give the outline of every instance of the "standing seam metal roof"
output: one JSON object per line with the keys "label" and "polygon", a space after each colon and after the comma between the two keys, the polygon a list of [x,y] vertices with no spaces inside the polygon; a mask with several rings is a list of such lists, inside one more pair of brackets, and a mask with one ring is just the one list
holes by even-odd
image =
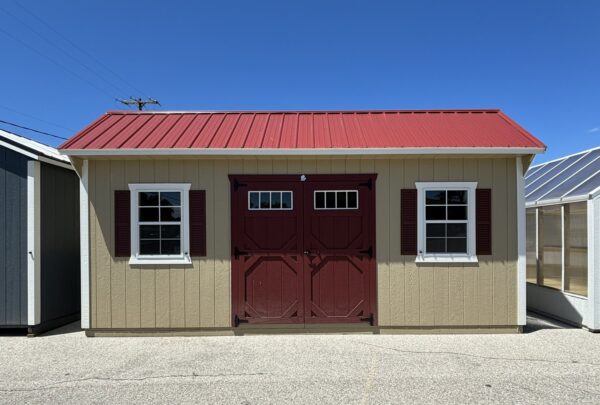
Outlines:
{"label": "standing seam metal roof", "polygon": [[204,112],[139,112],[123,111],[109,112],[81,131],[58,148],[64,150],[195,149],[283,149],[388,148],[522,148],[545,149],[544,144],[534,137],[499,110],[432,110],[428,111],[272,111]]}

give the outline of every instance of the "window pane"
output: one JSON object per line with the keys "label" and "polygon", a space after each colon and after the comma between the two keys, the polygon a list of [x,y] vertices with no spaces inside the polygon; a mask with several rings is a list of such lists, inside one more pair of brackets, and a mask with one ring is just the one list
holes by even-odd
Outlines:
{"label": "window pane", "polygon": [[582,202],[565,205],[565,224],[566,228],[565,243],[565,284],[564,289],[569,292],[584,296],[588,296],[587,287],[588,272],[587,269],[588,252],[587,229],[587,202]]}
{"label": "window pane", "polygon": [[325,208],[325,193],[323,192],[315,192],[315,208],[316,208],[320,209]]}
{"label": "window pane", "polygon": [[535,209],[527,209],[526,214],[526,250],[527,278],[527,282],[533,283],[537,283],[537,272],[536,237],[536,214]]}
{"label": "window pane", "polygon": [[281,207],[284,209],[291,209],[292,207],[292,193],[290,192],[283,192],[282,195],[282,200]]}
{"label": "window pane", "polygon": [[348,199],[347,203],[347,207],[350,208],[357,208],[358,206],[358,192],[356,191],[350,191],[352,192],[348,192],[348,194],[347,199]]}
{"label": "window pane", "polygon": [[448,204],[467,204],[467,191],[465,190],[454,190],[452,191],[450,190],[447,192]]}
{"label": "window pane", "polygon": [[444,206],[430,206],[426,207],[426,219],[429,220],[445,220],[446,218],[446,207]]}
{"label": "window pane", "polygon": [[178,239],[181,237],[180,234],[180,225],[162,225],[161,228],[161,238],[166,239]]}
{"label": "window pane", "polygon": [[261,192],[260,195],[260,208],[265,209],[269,209],[270,207],[270,193],[268,192]]}
{"label": "window pane", "polygon": [[159,209],[157,208],[140,208],[139,211],[139,221],[142,222],[155,222],[159,221]]}
{"label": "window pane", "polygon": [[335,208],[335,192],[326,192],[326,208]]}
{"label": "window pane", "polygon": [[258,209],[259,207],[259,193],[255,192],[250,192],[249,203],[250,204],[249,208],[252,209]]}
{"label": "window pane", "polygon": [[447,252],[450,253],[466,253],[467,251],[467,242],[466,238],[448,238],[447,241]]}
{"label": "window pane", "polygon": [[176,255],[181,254],[180,241],[178,240],[162,240],[161,243],[161,254],[163,254]]}
{"label": "window pane", "polygon": [[156,239],[160,237],[159,230],[159,226],[157,225],[141,225],[140,228],[140,238],[143,239]]}
{"label": "window pane", "polygon": [[467,218],[467,207],[465,206],[448,206],[448,219],[451,220],[466,220]]}
{"label": "window pane", "polygon": [[541,285],[554,288],[560,289],[562,285],[562,245],[561,236],[562,232],[561,225],[561,206],[548,206],[539,208],[540,220],[540,235],[542,243],[540,254],[540,271]]}
{"label": "window pane", "polygon": [[157,238],[156,240],[140,240],[140,254],[145,255],[153,255],[160,254],[160,242]]}
{"label": "window pane", "polygon": [[346,192],[337,192],[337,208],[345,208],[347,207],[346,202]]}
{"label": "window pane", "polygon": [[458,224],[454,223],[449,223],[451,224],[447,224],[447,236],[450,237],[466,237],[467,235],[467,224],[465,223]]}
{"label": "window pane", "polygon": [[429,237],[445,237],[446,235],[446,224],[427,224],[426,227],[426,236]]}
{"label": "window pane", "polygon": [[181,220],[181,209],[179,208],[161,208],[161,221],[164,222],[171,222],[175,221],[176,222]]}
{"label": "window pane", "polygon": [[276,209],[280,209],[281,207],[281,193],[279,192],[272,192],[271,195],[271,208]]}
{"label": "window pane", "polygon": [[160,195],[161,206],[180,206],[181,204],[180,192],[161,192]]}
{"label": "window pane", "polygon": [[158,193],[156,192],[140,192],[139,195],[139,206],[158,206]]}
{"label": "window pane", "polygon": [[431,191],[426,191],[426,203],[427,205],[432,204],[445,204],[446,202],[446,194],[445,190],[433,190]]}
{"label": "window pane", "polygon": [[429,253],[445,253],[445,238],[426,238],[426,252]]}

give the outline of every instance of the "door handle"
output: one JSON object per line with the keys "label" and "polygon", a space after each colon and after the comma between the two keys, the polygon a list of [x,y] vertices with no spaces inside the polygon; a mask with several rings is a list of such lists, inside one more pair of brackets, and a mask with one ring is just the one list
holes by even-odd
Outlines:
{"label": "door handle", "polygon": [[307,256],[311,255],[311,252],[308,250],[306,250],[302,253],[305,253],[303,254]]}

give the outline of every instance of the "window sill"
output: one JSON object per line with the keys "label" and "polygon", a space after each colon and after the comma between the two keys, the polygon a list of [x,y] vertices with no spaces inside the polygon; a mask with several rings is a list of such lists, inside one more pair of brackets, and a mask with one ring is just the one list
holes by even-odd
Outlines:
{"label": "window sill", "polygon": [[129,265],[182,265],[191,264],[191,258],[188,256],[184,257],[131,257],[129,261]]}
{"label": "window sill", "polygon": [[417,256],[414,263],[478,263],[478,259],[477,256]]}

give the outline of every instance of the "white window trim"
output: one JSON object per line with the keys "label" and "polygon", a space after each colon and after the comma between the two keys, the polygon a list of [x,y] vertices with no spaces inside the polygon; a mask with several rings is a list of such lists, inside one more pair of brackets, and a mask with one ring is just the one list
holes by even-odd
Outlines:
{"label": "white window trim", "polygon": [[[129,184],[129,189],[131,193],[131,256],[129,264],[138,265],[187,264],[191,264],[191,258],[189,254],[189,191],[192,184],[162,183],[145,183],[141,184]],[[171,191],[177,191],[181,192],[181,231],[182,229],[181,241],[182,253],[179,255],[139,255],[139,239],[138,192],[167,192]]]}
{"label": "white window trim", "polygon": [[[247,194],[247,207],[249,211],[292,211],[294,208],[294,192],[291,190],[249,190]],[[270,206],[271,204],[271,197],[272,193],[291,193],[291,204],[290,208],[260,208],[260,193],[270,193]],[[250,203],[250,193],[259,193],[259,208],[251,208]]]}
{"label": "white window trim", "polygon": [[[318,211],[325,210],[358,210],[360,206],[360,194],[357,189],[338,190],[324,189],[313,190],[313,209]],[[356,193],[356,207],[348,208],[350,207],[342,208],[337,208],[337,193],[336,195],[335,204],[335,208],[316,208],[316,194],[319,192],[325,193],[330,192],[338,193],[336,192],[344,192],[348,193],[351,192]],[[347,204],[347,199],[346,202]]]}
{"label": "white window trim", "polygon": [[[478,261],[476,254],[476,221],[475,192],[478,182],[416,182],[417,194],[417,252],[416,263],[477,263]],[[430,190],[441,190],[439,189],[452,190],[468,190],[467,203],[467,254],[442,254],[438,253],[434,254],[429,254],[425,253],[425,244],[426,240],[425,231],[425,191]]]}

